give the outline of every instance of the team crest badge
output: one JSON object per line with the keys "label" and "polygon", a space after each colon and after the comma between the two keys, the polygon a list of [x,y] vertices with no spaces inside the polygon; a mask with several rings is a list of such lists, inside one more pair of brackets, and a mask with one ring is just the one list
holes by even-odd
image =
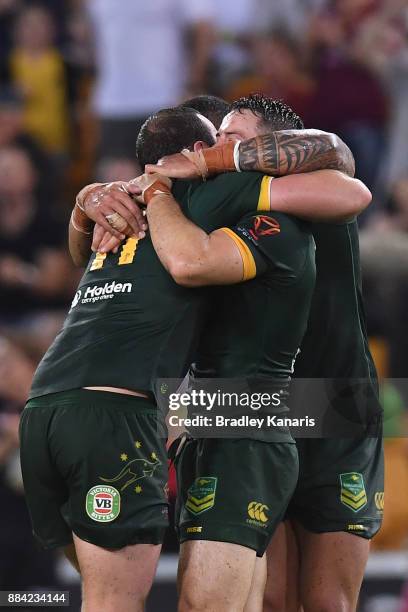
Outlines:
{"label": "team crest badge", "polygon": [[214,507],[217,482],[217,477],[201,477],[196,479],[188,491],[188,497],[185,506],[188,511],[194,515],[198,515]]}
{"label": "team crest badge", "polygon": [[86,512],[91,519],[97,522],[110,522],[114,520],[119,516],[121,502],[119,490],[109,486],[93,486],[88,492],[86,498]]}
{"label": "team crest badge", "polygon": [[341,492],[340,498],[342,503],[355,512],[359,511],[367,505],[367,496],[362,473],[351,472],[340,474]]}
{"label": "team crest badge", "polygon": [[269,236],[279,234],[281,230],[279,222],[275,219],[271,217],[263,216],[255,216],[253,227],[250,231],[251,236],[256,240],[263,236]]}

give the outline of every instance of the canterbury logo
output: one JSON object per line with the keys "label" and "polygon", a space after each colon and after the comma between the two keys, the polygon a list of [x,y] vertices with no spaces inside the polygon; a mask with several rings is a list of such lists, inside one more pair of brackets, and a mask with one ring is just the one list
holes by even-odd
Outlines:
{"label": "canterbury logo", "polygon": [[253,238],[257,239],[261,236],[267,236],[277,234],[281,232],[280,225],[277,220],[271,217],[261,216],[256,216],[254,220],[254,225],[250,232]]}
{"label": "canterbury logo", "polygon": [[265,523],[269,520],[265,512],[265,511],[269,510],[268,506],[264,504],[260,503],[254,501],[249,503],[248,508],[248,515],[253,519]]}
{"label": "canterbury logo", "polygon": [[384,509],[384,492],[376,492],[374,497],[375,501],[376,508],[381,511],[385,510]]}

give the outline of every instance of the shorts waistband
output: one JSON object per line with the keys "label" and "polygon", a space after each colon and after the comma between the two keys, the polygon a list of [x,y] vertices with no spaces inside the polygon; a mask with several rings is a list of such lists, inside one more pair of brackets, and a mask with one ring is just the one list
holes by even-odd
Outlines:
{"label": "shorts waistband", "polygon": [[52,402],[56,405],[68,405],[82,401],[86,401],[90,403],[96,401],[100,404],[105,404],[110,406],[119,404],[123,407],[129,406],[129,408],[157,413],[158,411],[156,403],[151,399],[135,396],[105,391],[91,390],[80,388],[54,393],[32,398],[26,404],[32,406],[48,405]]}

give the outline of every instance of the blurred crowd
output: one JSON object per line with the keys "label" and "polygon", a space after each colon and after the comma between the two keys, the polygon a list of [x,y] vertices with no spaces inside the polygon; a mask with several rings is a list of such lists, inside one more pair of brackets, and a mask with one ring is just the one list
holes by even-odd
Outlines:
{"label": "blurred crowd", "polygon": [[[0,503],[12,509],[9,521],[0,523],[0,539],[20,532],[13,561],[0,560],[0,589],[29,585],[23,571],[15,572],[29,529],[16,467],[18,414],[25,402],[33,371],[61,324],[80,273],[74,269],[67,254],[66,228],[74,193],[89,181],[129,180],[141,172],[135,157],[135,141],[139,128],[150,113],[206,91],[231,100],[258,90],[287,102],[304,118],[306,126],[336,132],[347,142],[356,157],[357,175],[373,190],[374,203],[360,221],[369,329],[382,377],[404,377],[408,355],[408,326],[406,312],[408,289],[408,0],[159,0],[140,2],[127,0],[0,0],[0,467]],[[384,396],[384,403],[397,410],[397,434],[405,427],[405,395],[395,383]],[[31,580],[42,581],[33,546]]]}

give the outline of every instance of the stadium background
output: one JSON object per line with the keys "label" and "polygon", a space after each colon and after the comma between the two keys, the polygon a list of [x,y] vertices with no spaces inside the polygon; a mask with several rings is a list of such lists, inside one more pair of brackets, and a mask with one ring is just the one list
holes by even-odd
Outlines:
{"label": "stadium background", "polygon": [[[257,90],[290,103],[308,126],[336,132],[349,144],[357,160],[357,174],[373,191],[374,203],[361,219],[361,243],[369,333],[382,384],[382,399],[386,414],[386,508],[384,528],[374,541],[359,608],[365,612],[407,612],[408,594],[404,603],[404,582],[408,575],[408,497],[407,388],[404,384],[408,359],[408,265],[408,0],[153,0],[144,3],[139,0],[0,0],[0,514],[0,589],[51,588],[71,589],[72,610],[79,610],[79,580],[59,555],[40,552],[33,542],[24,501],[18,458],[18,415],[24,405],[34,368],[59,328],[80,275],[67,257],[66,228],[75,192],[89,181],[129,180],[139,172],[133,151],[138,125],[157,108],[173,105],[192,95],[207,92],[231,100]],[[170,532],[150,602],[149,612],[175,611],[176,543]]]}

